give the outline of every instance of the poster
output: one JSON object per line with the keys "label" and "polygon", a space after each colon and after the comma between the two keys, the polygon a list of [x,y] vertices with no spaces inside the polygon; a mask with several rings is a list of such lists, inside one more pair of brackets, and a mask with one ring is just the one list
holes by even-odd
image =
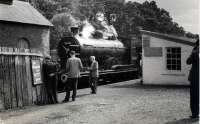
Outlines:
{"label": "poster", "polygon": [[40,60],[32,60],[32,66],[33,80],[33,84],[35,85],[42,84],[41,75],[41,69]]}

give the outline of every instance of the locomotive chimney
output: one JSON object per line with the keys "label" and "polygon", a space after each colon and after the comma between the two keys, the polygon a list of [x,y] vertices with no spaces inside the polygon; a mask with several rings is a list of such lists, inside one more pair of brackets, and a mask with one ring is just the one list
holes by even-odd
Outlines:
{"label": "locomotive chimney", "polygon": [[0,4],[5,4],[12,5],[13,4],[13,0],[0,0]]}
{"label": "locomotive chimney", "polygon": [[71,27],[71,31],[73,36],[77,35],[79,31],[79,28],[77,27]]}

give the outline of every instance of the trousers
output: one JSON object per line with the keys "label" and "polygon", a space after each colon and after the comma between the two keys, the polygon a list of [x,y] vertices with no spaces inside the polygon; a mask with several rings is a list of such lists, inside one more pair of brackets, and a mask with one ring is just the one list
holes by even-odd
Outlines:
{"label": "trousers", "polygon": [[78,78],[68,78],[68,80],[66,84],[66,93],[65,100],[67,100],[68,101],[70,97],[70,91],[72,90],[73,91],[72,98],[73,99],[77,98],[76,97],[77,92]]}
{"label": "trousers", "polygon": [[54,104],[58,102],[57,99],[57,82],[55,76],[53,77],[51,77],[46,85],[48,98],[48,103],[50,104]]}
{"label": "trousers", "polygon": [[96,93],[97,92],[98,78],[99,77],[90,77],[90,79],[89,83],[92,93]]}
{"label": "trousers", "polygon": [[[192,114],[192,116],[198,116],[199,114],[199,85],[192,85],[190,87],[190,106]],[[195,83],[193,82],[190,82],[193,84]],[[199,82],[194,82],[196,83],[197,83]]]}

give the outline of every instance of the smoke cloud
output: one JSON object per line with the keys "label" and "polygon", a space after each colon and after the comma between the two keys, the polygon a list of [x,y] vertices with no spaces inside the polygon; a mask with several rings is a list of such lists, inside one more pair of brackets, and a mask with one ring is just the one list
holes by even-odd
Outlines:
{"label": "smoke cloud", "polygon": [[104,14],[99,12],[100,13],[97,13],[96,17],[97,18],[92,21],[90,21],[86,20],[82,22],[82,30],[80,32],[81,36],[85,38],[96,38],[100,39],[98,38],[107,39],[116,39],[118,35],[117,34],[117,33],[113,25],[109,25],[105,17],[104,18]]}

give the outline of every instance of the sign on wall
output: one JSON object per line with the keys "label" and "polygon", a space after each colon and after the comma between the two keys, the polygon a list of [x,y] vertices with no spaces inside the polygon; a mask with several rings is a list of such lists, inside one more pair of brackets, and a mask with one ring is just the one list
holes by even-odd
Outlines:
{"label": "sign on wall", "polygon": [[32,65],[33,79],[33,84],[35,85],[42,84],[41,75],[41,69],[40,60],[32,60]]}
{"label": "sign on wall", "polygon": [[147,57],[162,57],[163,56],[162,47],[145,47],[144,50],[144,56]]}

